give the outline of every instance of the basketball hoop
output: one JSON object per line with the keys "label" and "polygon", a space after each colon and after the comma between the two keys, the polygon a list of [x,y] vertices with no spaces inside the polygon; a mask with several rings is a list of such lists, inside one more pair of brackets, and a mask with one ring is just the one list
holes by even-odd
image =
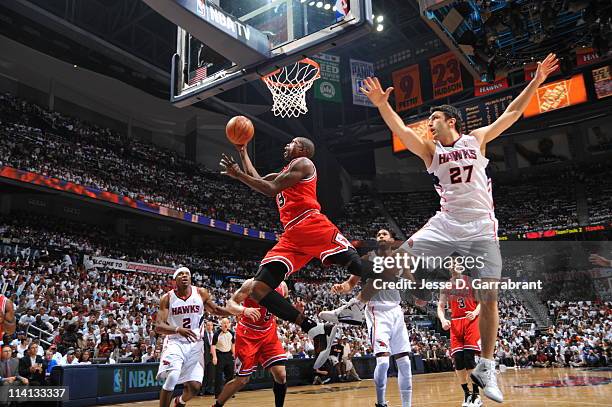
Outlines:
{"label": "basketball hoop", "polygon": [[272,94],[273,100],[272,112],[276,115],[284,118],[291,117],[297,117],[308,112],[305,95],[307,91],[311,88],[315,80],[320,78],[320,69],[318,63],[308,58],[305,58],[295,63],[282,68],[262,77],[263,80]]}

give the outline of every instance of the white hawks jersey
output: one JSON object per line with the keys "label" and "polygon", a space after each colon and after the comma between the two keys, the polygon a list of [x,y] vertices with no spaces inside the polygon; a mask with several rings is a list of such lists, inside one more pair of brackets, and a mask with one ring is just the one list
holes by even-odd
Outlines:
{"label": "white hawks jersey", "polygon": [[[201,332],[200,322],[202,318],[204,310],[204,305],[201,297],[198,292],[197,287],[191,285],[189,297],[183,299],[177,296],[175,290],[169,291],[169,304],[168,323],[170,326],[179,327],[190,329],[201,339]],[[178,334],[167,335],[168,340],[175,340],[186,341],[186,338]]]}
{"label": "white hawks jersey", "polygon": [[[395,289],[387,289],[385,290],[377,290],[376,292],[369,301],[369,304],[374,305],[379,309],[384,308],[392,308],[396,306],[399,306],[401,302],[401,298],[399,290]],[[374,262],[374,258],[378,256],[375,251],[368,252],[368,260]]]}
{"label": "white hawks jersey", "polygon": [[427,169],[429,173],[435,175],[438,183],[435,187],[440,197],[441,211],[460,217],[474,218],[492,216],[494,209],[492,195],[491,181],[487,175],[486,170],[489,160],[481,154],[479,141],[473,136],[467,135],[461,135],[452,146],[443,146],[439,141],[435,141],[436,146],[431,165]]}

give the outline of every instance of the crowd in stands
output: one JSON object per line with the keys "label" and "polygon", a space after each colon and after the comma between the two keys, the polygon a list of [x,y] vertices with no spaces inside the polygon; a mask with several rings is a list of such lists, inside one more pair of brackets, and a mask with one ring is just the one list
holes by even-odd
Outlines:
{"label": "crowd in stands", "polygon": [[222,177],[217,169],[210,169],[186,159],[173,152],[120,135],[110,130],[53,112],[5,93],[0,95],[0,165],[6,165],[129,197],[149,203],[195,214],[199,214],[261,230],[278,231],[280,226],[274,207],[274,201],[260,194],[253,194],[246,186]]}
{"label": "crowd in stands", "polygon": [[612,302],[572,301],[547,301],[551,318],[556,321],[552,327],[542,332],[537,332],[533,323],[529,324],[523,319],[527,312],[519,302],[500,303],[500,333],[503,339],[498,340],[496,357],[501,364],[518,368],[577,367],[604,367],[612,364],[612,323],[610,317]]}
{"label": "crowd in stands", "polygon": [[388,223],[387,219],[378,207],[373,196],[366,191],[355,191],[350,201],[345,204],[344,209],[344,213],[341,218],[335,219],[335,223],[341,232],[350,240],[367,240],[373,238],[373,233],[381,228],[386,228]]}
{"label": "crowd in stands", "polygon": [[[0,164],[34,172],[174,209],[202,215],[261,230],[281,232],[273,200],[251,191],[242,184],[221,176],[218,171],[190,161],[172,151],[127,137],[105,128],[54,112],[8,94],[0,94]],[[578,226],[576,184],[585,184],[590,224],[608,221],[612,218],[607,200],[612,190],[608,175],[610,170],[609,163],[546,173],[541,171],[531,175],[522,175],[512,181],[494,182],[493,192],[500,234],[516,234],[553,228]],[[432,187],[431,190],[378,195],[382,203],[406,235],[410,235],[421,227],[439,208],[439,198]],[[349,240],[358,240],[369,236],[369,228],[375,225],[388,223],[371,194],[361,191],[346,204],[343,217],[337,220],[340,228]],[[362,220],[367,220],[368,228],[364,228]]]}

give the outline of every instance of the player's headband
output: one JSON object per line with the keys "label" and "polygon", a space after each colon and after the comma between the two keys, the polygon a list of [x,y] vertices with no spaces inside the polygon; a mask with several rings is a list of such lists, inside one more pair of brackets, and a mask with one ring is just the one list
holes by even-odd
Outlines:
{"label": "player's headband", "polygon": [[191,273],[189,269],[186,267],[180,267],[175,271],[173,275],[173,279],[176,279],[180,273],[185,272],[191,277]]}

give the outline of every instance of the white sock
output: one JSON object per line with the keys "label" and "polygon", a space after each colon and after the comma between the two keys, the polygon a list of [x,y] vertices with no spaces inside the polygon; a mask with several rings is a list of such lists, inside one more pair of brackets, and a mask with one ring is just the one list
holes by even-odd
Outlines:
{"label": "white sock", "polygon": [[377,404],[385,404],[385,398],[387,379],[387,374],[389,366],[389,356],[381,356],[376,358],[376,366],[374,372],[373,378],[376,388]]}
{"label": "white sock", "polygon": [[488,359],[481,357],[479,363],[483,363],[487,368],[490,368],[495,369],[496,364],[495,360]]}
{"label": "white sock", "polygon": [[398,382],[401,399],[402,403],[402,407],[411,407],[412,391],[412,383],[411,362],[409,356],[405,356],[395,360],[398,368]]}

